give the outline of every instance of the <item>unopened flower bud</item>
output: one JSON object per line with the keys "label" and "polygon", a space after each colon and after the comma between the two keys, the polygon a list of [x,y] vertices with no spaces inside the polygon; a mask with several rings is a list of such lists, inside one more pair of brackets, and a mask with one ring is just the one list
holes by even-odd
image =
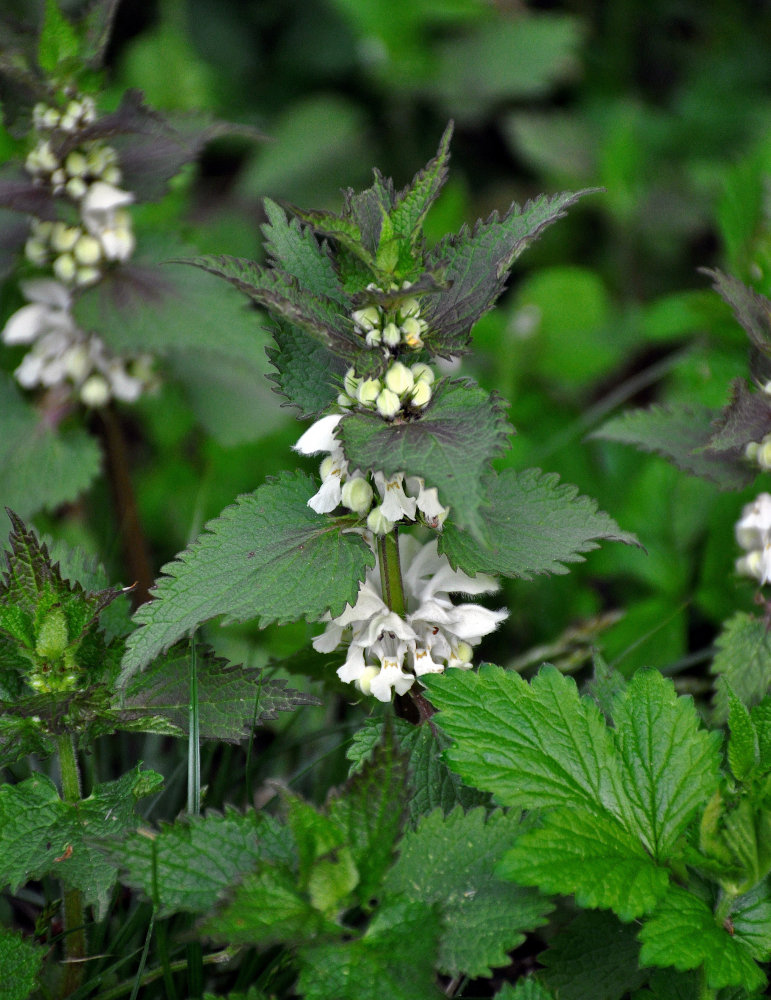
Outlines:
{"label": "unopened flower bud", "polygon": [[371,685],[372,681],[380,672],[380,668],[376,666],[366,666],[358,678],[354,682],[355,686],[364,694],[368,696],[371,692]]}
{"label": "unopened flower bud", "polygon": [[105,167],[101,174],[102,181],[111,185],[117,185],[121,183],[123,175],[121,169],[113,164],[109,166]]}
{"label": "unopened flower bud", "polygon": [[394,529],[394,522],[390,520],[383,515],[381,505],[372,509],[369,514],[367,520],[367,528],[376,535],[383,535],[388,534]]}
{"label": "unopened flower bud", "polygon": [[379,345],[382,339],[382,334],[380,328],[375,328],[367,333],[365,337],[365,342],[368,347],[373,347]]}
{"label": "unopened flower bud", "polygon": [[90,407],[99,407],[104,405],[109,401],[110,395],[110,390],[107,382],[104,377],[98,374],[94,374],[88,378],[81,388],[80,393],[81,402]]}
{"label": "unopened flower bud", "polygon": [[349,367],[345,374],[343,382],[343,386],[346,393],[350,396],[356,396],[357,389],[361,379],[357,378],[353,367]]}
{"label": "unopened flower bud", "polygon": [[87,183],[80,177],[74,177],[67,181],[64,189],[67,195],[74,201],[79,201],[87,191]]}
{"label": "unopened flower bud", "polygon": [[435,381],[435,374],[430,365],[421,362],[411,365],[411,371],[416,382],[418,380],[426,382],[430,385]]}
{"label": "unopened flower bud", "polygon": [[64,166],[67,173],[72,177],[80,177],[87,173],[88,167],[87,160],[81,151],[74,150],[67,155]]}
{"label": "unopened flower bud", "polygon": [[53,271],[57,278],[65,284],[71,282],[75,277],[77,269],[73,255],[66,253],[57,257],[53,264]]}
{"label": "unopened flower bud", "polygon": [[102,273],[97,267],[89,266],[84,266],[77,269],[75,277],[76,286],[83,287],[96,283],[100,278]]}
{"label": "unopened flower bud", "polygon": [[771,437],[767,436],[759,445],[756,457],[757,462],[761,469],[767,471],[771,469]]}
{"label": "unopened flower bud", "polygon": [[335,461],[331,455],[327,455],[321,462],[319,468],[319,474],[322,480],[329,478],[334,473],[336,466]]}
{"label": "unopened flower bud", "polygon": [[363,309],[357,310],[352,313],[352,318],[355,324],[362,330],[366,332],[380,327],[381,323],[381,311],[375,306],[370,306]]}
{"label": "unopened flower bud", "polygon": [[410,401],[411,405],[417,408],[423,408],[428,404],[432,397],[432,389],[428,382],[419,379],[415,384],[410,396]]}
{"label": "unopened flower bud", "polygon": [[339,393],[336,399],[337,405],[343,409],[350,409],[356,405],[357,400],[345,393]]}
{"label": "unopened flower bud", "polygon": [[382,339],[385,344],[390,347],[396,347],[401,341],[401,332],[399,327],[393,322],[389,322],[382,330]]}
{"label": "unopened flower bud", "polygon": [[51,175],[50,180],[53,188],[54,194],[59,194],[63,191],[68,179],[66,173],[63,168],[57,168]]}
{"label": "unopened flower bud", "polygon": [[414,317],[417,318],[420,312],[420,305],[418,299],[411,297],[402,302],[399,307],[399,315],[402,320],[403,321],[410,317]]}
{"label": "unopened flower bud", "polygon": [[385,383],[388,389],[400,397],[405,393],[409,392],[414,386],[414,377],[412,371],[401,362],[395,362],[389,368],[385,376]]}
{"label": "unopened flower bud", "polygon": [[357,389],[357,399],[363,406],[374,407],[375,404],[382,387],[379,379],[372,378],[361,381]]}
{"label": "unopened flower bud", "polygon": [[82,234],[75,244],[73,252],[76,260],[79,264],[86,265],[93,265],[99,262],[102,256],[102,250],[101,245],[97,239],[87,234]]}
{"label": "unopened flower bud", "polygon": [[357,514],[362,515],[370,510],[373,497],[373,490],[370,484],[365,478],[355,477],[347,481],[342,488],[341,498],[344,505]]}
{"label": "unopened flower bud", "polygon": [[85,378],[91,366],[91,362],[89,356],[87,348],[82,344],[78,344],[68,349],[64,356],[64,361],[67,373],[74,381],[79,382]]}
{"label": "unopened flower bud", "polygon": [[43,266],[47,263],[48,257],[48,249],[46,243],[33,236],[25,242],[25,256],[31,263],[39,267]]}
{"label": "unopened flower bud", "polygon": [[397,415],[401,409],[401,402],[398,395],[386,387],[379,394],[376,401],[377,409],[381,416],[387,419],[391,419]]}
{"label": "unopened flower bud", "polygon": [[416,349],[422,346],[423,342],[421,336],[427,328],[426,322],[409,316],[401,325],[401,332],[403,333],[405,343],[412,348]]}
{"label": "unopened flower bud", "polygon": [[58,253],[67,253],[73,250],[81,235],[82,231],[77,227],[68,226],[61,222],[56,222],[53,227],[50,240],[52,249]]}
{"label": "unopened flower bud", "polygon": [[51,148],[50,143],[46,140],[38,145],[32,152],[35,156],[35,160],[40,171],[49,173],[55,170],[58,165],[58,160]]}
{"label": "unopened flower bud", "polygon": [[67,622],[63,610],[59,608],[52,608],[45,616],[40,626],[36,640],[35,651],[40,658],[47,661],[58,660],[63,654],[68,644]]}
{"label": "unopened flower bud", "polygon": [[96,118],[96,107],[94,99],[90,96],[86,96],[81,99],[81,112],[80,116],[82,121],[87,124],[93,122]]}

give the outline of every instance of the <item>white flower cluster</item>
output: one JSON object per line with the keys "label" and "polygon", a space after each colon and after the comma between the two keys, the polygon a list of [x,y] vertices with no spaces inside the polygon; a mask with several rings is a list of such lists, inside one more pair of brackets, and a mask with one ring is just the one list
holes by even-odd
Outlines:
{"label": "white flower cluster", "polygon": [[391,363],[382,380],[378,378],[362,378],[357,376],[354,369],[350,367],[344,378],[344,392],[338,395],[337,402],[342,409],[350,409],[360,406],[366,409],[375,410],[386,420],[392,420],[404,411],[423,409],[431,399],[434,373],[429,365],[420,362],[409,367],[398,361]]}
{"label": "white flower cluster", "polygon": [[[420,304],[417,298],[410,296],[399,301],[394,308],[389,310],[377,305],[371,305],[353,312],[352,317],[357,331],[364,336],[366,344],[371,347],[380,346],[391,352],[402,346],[415,350],[422,348],[423,344],[422,336],[428,328],[425,320],[420,317]],[[383,292],[377,285],[371,284],[366,287],[368,291]],[[411,287],[411,282],[405,281],[400,288],[406,291]],[[393,284],[390,291],[399,291],[399,286]]]}
{"label": "white flower cluster", "polygon": [[736,569],[738,573],[749,576],[764,584],[771,581],[771,493],[762,493],[751,503],[744,507],[741,519],[737,522],[735,530],[737,543],[747,553],[736,561]]}
{"label": "white flower cluster", "polygon": [[[75,204],[80,215],[77,224],[33,218],[25,249],[26,259],[37,268],[50,269],[51,277],[23,282],[20,288],[29,302],[9,318],[0,336],[7,345],[28,344],[31,348],[14,374],[21,385],[28,389],[68,384],[86,406],[103,406],[112,398],[132,403],[155,381],[148,355],[122,359],[111,355],[101,339],[80,329],[71,313],[73,290],[99,282],[108,263],[128,260],[136,247],[128,208],[135,196],[117,187],[122,178],[116,150],[99,140],[85,140],[73,148],[71,139],[97,119],[92,98],[71,99],[63,110],[38,103],[32,113],[38,139],[24,165],[36,184],[48,187],[53,195]],[[57,147],[69,150],[59,156]]]}
{"label": "white flower cluster", "polygon": [[385,702],[390,701],[393,691],[403,695],[423,674],[443,672],[447,668],[471,669],[473,648],[507,616],[507,611],[492,611],[474,604],[453,604],[449,595],[453,593],[480,594],[491,593],[499,588],[490,576],[478,574],[473,578],[451,568],[446,558],[438,554],[436,539],[424,545],[411,536],[401,536],[399,540],[403,587],[407,610],[404,619],[393,612],[383,600],[377,563],[361,584],[356,602],[337,617],[329,619],[324,632],[312,641],[318,652],[332,652],[345,642],[348,646],[346,660],[336,673],[345,682],[352,682],[363,692]]}
{"label": "white flower cluster", "polygon": [[[436,488],[426,488],[423,480],[417,477],[406,477],[401,473],[387,479],[382,472],[374,472],[370,480],[360,469],[350,470],[342,449],[333,432],[344,415],[332,414],[319,419],[302,435],[293,448],[302,454],[311,455],[330,452],[320,465],[322,484],[318,492],[308,501],[308,505],[318,513],[329,513],[341,504],[361,517],[367,516],[367,528],[375,534],[382,535],[392,531],[396,523],[405,519],[414,521],[419,511],[429,527],[438,528],[446,517],[447,509],[440,504]],[[375,504],[376,490],[381,500]]]}

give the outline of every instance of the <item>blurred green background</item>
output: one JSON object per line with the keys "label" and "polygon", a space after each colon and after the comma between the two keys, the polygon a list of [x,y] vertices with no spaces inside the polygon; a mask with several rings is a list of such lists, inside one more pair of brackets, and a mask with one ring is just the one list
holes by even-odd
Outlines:
{"label": "blurred green background", "polygon": [[[262,197],[308,207],[339,207],[341,188],[367,186],[373,165],[402,185],[432,156],[448,118],[456,122],[450,181],[428,221],[429,240],[542,192],[600,186],[522,258],[500,307],[477,325],[474,348],[461,369],[506,398],[517,434],[504,463],[556,471],[640,537],[648,553],[609,544],[563,576],[507,584],[511,618],[482,651],[487,658],[525,669],[547,657],[577,670],[593,644],[626,673],[644,664],[677,673],[695,665],[695,683],[720,622],[738,607],[752,606],[752,587],[734,576],[733,523],[753,490],[737,498],[683,475],[656,457],[586,438],[607,416],[629,406],[679,400],[723,405],[731,378],[746,374],[746,338],[698,268],[716,265],[771,295],[768,168],[771,163],[771,11],[767,2],[675,0],[545,3],[467,0],[123,0],[108,55],[108,105],[128,87],[141,87],[152,105],[178,111],[199,111],[259,128],[266,141],[221,140],[208,147],[198,168],[179,177],[169,198],[135,211],[140,240],[159,228],[178,228],[199,251],[261,258]],[[268,339],[255,312],[254,354],[247,377],[237,363],[181,350],[169,356],[164,390],[126,413],[141,516],[152,544],[155,572],[235,496],[299,461],[289,448],[304,428],[256,373],[270,371],[262,351]],[[124,578],[105,486],[97,486],[79,507],[37,517],[40,527],[115,556],[110,572]],[[227,654],[260,660],[304,646],[314,628],[305,624],[259,635],[249,628],[209,632]]]}

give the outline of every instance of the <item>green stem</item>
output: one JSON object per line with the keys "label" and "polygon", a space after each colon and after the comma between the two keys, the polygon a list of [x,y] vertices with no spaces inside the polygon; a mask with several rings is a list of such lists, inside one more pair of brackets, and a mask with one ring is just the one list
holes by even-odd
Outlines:
{"label": "green stem", "polygon": [[[95,1000],[113,1000],[131,993],[134,988],[136,980],[132,979],[97,994]],[[221,964],[225,962],[232,956],[228,949],[202,957],[202,965],[208,965]],[[139,981],[140,987],[144,987],[163,978],[165,974],[165,969],[157,968],[143,974]],[[185,971],[187,966],[187,959],[182,959],[169,964],[168,970],[172,973]]]}
{"label": "green stem", "polygon": [[709,986],[707,976],[705,965],[702,965],[699,971],[698,979],[697,994],[697,1000],[715,1000],[718,991]]}
{"label": "green stem", "polygon": [[[69,996],[78,989],[82,982],[84,967],[83,963],[87,955],[83,898],[80,890],[63,890],[63,900],[65,943],[65,957],[66,965],[61,994],[63,998]],[[79,769],[71,735],[63,734],[57,738],[57,743],[61,773],[63,800],[68,803],[78,803],[82,797]]]}
{"label": "green stem", "polygon": [[378,553],[383,600],[389,608],[399,616],[404,617],[406,613],[406,605],[401,574],[398,540],[398,529],[394,528],[391,533],[377,537]]}

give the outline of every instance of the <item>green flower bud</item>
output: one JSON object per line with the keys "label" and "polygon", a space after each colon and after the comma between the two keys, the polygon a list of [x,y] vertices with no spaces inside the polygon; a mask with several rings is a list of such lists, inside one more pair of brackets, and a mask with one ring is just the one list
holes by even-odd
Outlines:
{"label": "green flower bud", "polygon": [[319,474],[323,481],[335,472],[336,465],[335,461],[330,454],[321,461],[319,468]]}
{"label": "green flower bud", "polygon": [[365,478],[355,477],[347,481],[342,488],[341,498],[344,506],[361,516],[370,510],[373,497],[373,490],[370,484]]}
{"label": "green flower bud", "polygon": [[414,349],[422,347],[423,343],[421,336],[427,328],[426,322],[412,317],[408,317],[401,325],[401,331],[404,336],[404,340],[407,345]]}
{"label": "green flower bud", "polygon": [[368,696],[371,692],[371,685],[372,681],[380,672],[380,668],[376,666],[366,666],[359,677],[354,682],[355,686],[364,694]]}
{"label": "green flower bud", "polygon": [[85,194],[88,188],[86,182],[80,177],[72,177],[65,185],[65,191],[67,195],[75,201],[79,201]]}
{"label": "green flower bud", "polygon": [[115,186],[119,185],[122,180],[122,172],[120,168],[114,165],[110,165],[103,169],[101,176],[102,181],[108,184]]}
{"label": "green flower bud", "polygon": [[74,247],[74,255],[75,259],[79,264],[86,265],[93,265],[99,262],[102,257],[102,247],[98,240],[92,236],[84,233],[77,241]]}
{"label": "green flower bud", "polygon": [[50,144],[47,140],[38,144],[33,152],[36,156],[36,159],[40,170],[47,173],[53,172],[58,167],[59,163],[58,159],[51,148]]}
{"label": "green flower bud", "polygon": [[57,278],[65,284],[73,281],[76,275],[77,269],[74,259],[71,254],[67,253],[61,255],[56,258],[53,264],[53,271]]}
{"label": "green flower bud", "polygon": [[411,366],[411,371],[416,382],[418,380],[426,382],[430,385],[435,381],[435,374],[432,368],[428,364],[422,363],[417,363]]}
{"label": "green flower bud", "polygon": [[345,393],[339,393],[336,400],[338,406],[344,409],[350,409],[356,405],[356,399],[351,397]]}
{"label": "green flower bud", "polygon": [[343,382],[343,386],[346,393],[350,396],[355,397],[360,383],[361,379],[357,377],[354,368],[350,367],[346,372]]}
{"label": "green flower bud", "polygon": [[88,172],[88,165],[86,157],[82,152],[75,150],[67,155],[64,166],[67,173],[72,177],[80,177]]}
{"label": "green flower bud", "polygon": [[746,445],[744,454],[747,459],[751,461],[757,461],[758,450],[760,446],[757,442],[751,442]]}
{"label": "green flower bud", "polygon": [[82,234],[81,228],[68,226],[62,222],[57,222],[53,225],[50,242],[52,249],[58,253],[67,253],[73,250]]}
{"label": "green flower bud", "polygon": [[374,407],[378,396],[382,388],[380,380],[375,378],[371,378],[362,381],[357,388],[357,399],[363,406]]}
{"label": "green flower bud", "polygon": [[362,330],[366,332],[380,327],[382,319],[381,311],[375,306],[370,306],[363,309],[357,310],[352,313],[352,318],[355,324]]}
{"label": "green flower bud", "polygon": [[398,395],[389,389],[385,388],[378,395],[376,402],[377,409],[381,416],[387,419],[392,419],[401,411],[401,402]]}
{"label": "green flower bud", "polygon": [[64,360],[67,373],[74,381],[79,382],[87,375],[91,367],[91,363],[87,348],[82,344],[78,344],[68,349],[64,356]]}
{"label": "green flower bud", "polygon": [[402,322],[408,318],[412,317],[417,318],[420,312],[420,304],[417,298],[411,297],[406,299],[400,304],[398,312]]}
{"label": "green flower bud", "polygon": [[68,180],[67,175],[63,168],[57,168],[51,175],[50,179],[55,194],[60,194]]}
{"label": "green flower bud", "polygon": [[422,408],[426,406],[432,397],[432,390],[430,385],[425,381],[419,380],[415,385],[410,396],[410,401],[411,405],[417,408]]}
{"label": "green flower bud", "polygon": [[36,654],[42,659],[49,661],[56,661],[62,656],[68,644],[67,624],[65,616],[61,608],[53,608],[48,612],[43,620],[37,635],[35,649]]}
{"label": "green flower bud", "polygon": [[367,520],[367,528],[376,535],[383,535],[388,534],[394,529],[394,522],[390,520],[383,515],[381,505],[372,509],[369,514]]}
{"label": "green flower bud", "polygon": [[80,287],[84,287],[93,284],[99,280],[102,273],[97,267],[89,266],[84,266],[77,269],[75,277],[75,284]]}
{"label": "green flower bud", "polygon": [[45,243],[33,236],[28,239],[25,244],[25,256],[31,263],[39,267],[44,266],[48,260],[48,247]]}
{"label": "green flower bud", "polygon": [[393,322],[389,322],[382,330],[382,339],[385,344],[390,347],[396,347],[401,341],[401,332],[399,327]]}
{"label": "green flower bud", "polygon": [[766,436],[760,444],[756,457],[758,465],[765,471],[771,470],[771,437]]}
{"label": "green flower bud", "polygon": [[412,371],[400,362],[395,362],[389,368],[385,376],[385,383],[388,388],[399,397],[413,389],[414,383],[414,377]]}
{"label": "green flower bud", "polygon": [[110,389],[108,384],[104,377],[98,374],[94,374],[88,378],[81,388],[80,393],[80,399],[87,406],[96,408],[104,405],[110,400]]}

